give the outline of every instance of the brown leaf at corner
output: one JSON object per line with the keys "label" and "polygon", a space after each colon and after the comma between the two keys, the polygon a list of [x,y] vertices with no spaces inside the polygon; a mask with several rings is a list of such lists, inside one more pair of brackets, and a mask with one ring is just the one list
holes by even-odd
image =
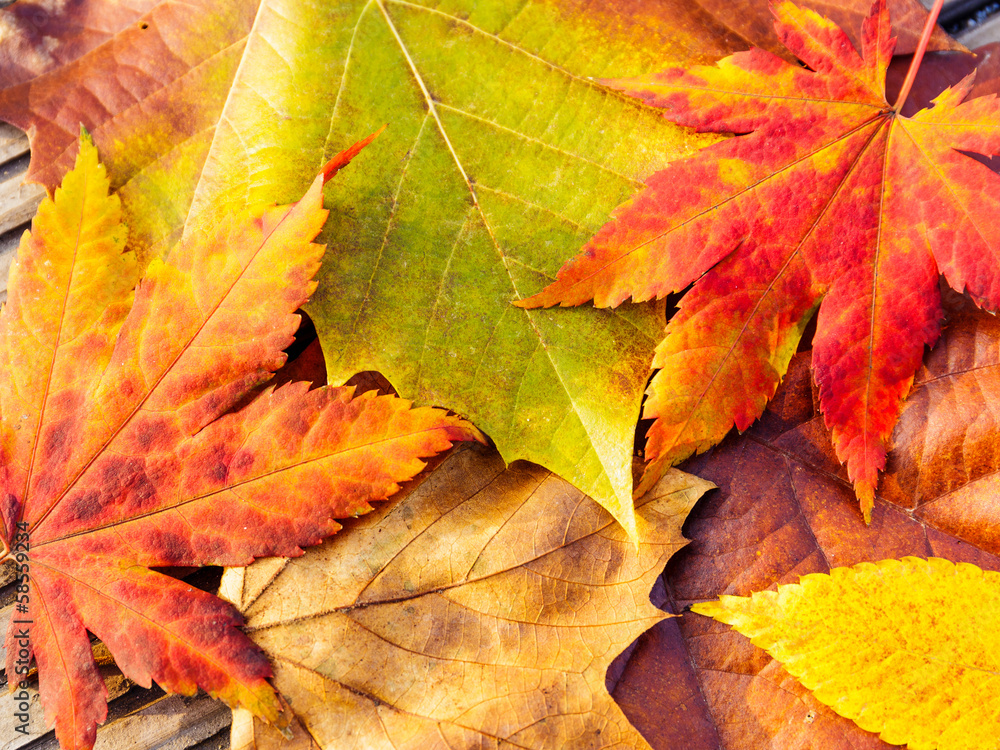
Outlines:
{"label": "brown leaf at corner", "polygon": [[[796,356],[787,377],[759,423],[742,435],[733,437],[684,468],[720,485],[693,511],[683,530],[693,542],[670,562],[665,573],[668,611],[679,613],[688,605],[724,594],[741,595],[796,581],[801,575],[888,558],[936,556],[1000,571],[1000,416],[993,405],[1000,402],[1000,321],[980,311],[955,312],[940,344],[926,358],[893,436],[893,451],[869,529],[854,504],[846,473],[833,456],[808,372],[808,352]],[[614,694],[625,712],[654,748],[684,748],[688,750],[886,750],[891,746],[826,708],[766,653],[729,628],[706,618],[687,615],[660,623],[640,638]]]}

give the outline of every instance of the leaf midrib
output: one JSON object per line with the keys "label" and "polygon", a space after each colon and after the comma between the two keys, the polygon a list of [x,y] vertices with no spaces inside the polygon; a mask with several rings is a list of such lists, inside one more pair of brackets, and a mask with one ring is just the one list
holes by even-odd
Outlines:
{"label": "leaf midrib", "polygon": [[[307,465],[365,450],[377,450],[378,446],[427,434],[437,434],[441,428],[435,426],[424,429],[400,434],[330,452],[252,476],[236,483],[228,483],[224,486],[197,496],[186,498],[178,502],[140,514],[131,515],[127,518],[113,521],[73,532],[32,544],[33,549],[70,540],[75,537],[114,529],[155,516],[174,511],[196,502],[258,482],[287,471],[293,471]],[[215,563],[209,562],[189,563],[204,565]],[[188,564],[175,562],[170,564]],[[158,563],[148,563],[153,566]],[[142,565],[146,563],[135,563]]]}
{"label": "leaf midrib", "polygon": [[[450,139],[437,111],[436,103],[426,86],[418,68],[383,3],[391,2],[416,10],[437,13],[455,22],[464,24],[493,40],[501,42],[509,48],[537,60],[541,59],[462,20],[435,10],[411,4],[402,0],[372,0],[381,13],[407,64],[428,109],[469,192],[473,205],[478,213],[507,275],[511,287],[518,300],[524,299],[517,287],[506,256],[480,204],[474,187]],[[582,410],[576,403],[550,348],[535,319],[536,313],[525,310],[525,316],[535,337],[544,352],[557,379],[561,390],[565,395],[590,442],[589,450],[597,456],[608,483],[615,472],[609,471],[605,457],[596,449],[594,440],[587,422],[582,417]],[[627,493],[627,497],[620,497],[612,483],[612,492],[624,509],[631,506],[631,493]],[[584,81],[547,62],[543,61],[548,66],[576,80]],[[598,87],[591,81],[585,81],[589,86]]]}
{"label": "leaf midrib", "polygon": [[[754,182],[741,188],[722,200],[713,203],[702,210],[680,221],[656,235],[643,241],[611,259],[587,275],[580,278],[566,287],[567,291],[602,273],[611,266],[639,250],[657,241],[714,211],[740,198],[768,181],[784,174],[805,161],[814,157],[824,150],[852,136],[859,131],[881,119],[881,111],[873,117],[864,121],[833,139],[826,141],[777,169],[763,176]],[[714,147],[708,146],[704,152],[709,152]],[[752,137],[753,133],[746,136],[735,137]],[[719,145],[724,144],[728,141],[721,141]]]}
{"label": "leaf midrib", "polygon": [[[29,505],[29,493],[42,431],[48,406],[48,401],[56,363],[59,357],[63,331],[69,312],[69,304],[73,291],[81,242],[87,215],[88,191],[90,180],[89,170],[84,170],[81,175],[82,184],[79,218],[69,271],[65,295],[59,320],[59,324],[53,344],[52,355],[47,368],[45,385],[36,423],[34,427],[34,438],[31,444],[31,452],[21,496],[23,500],[19,508],[16,521],[21,521],[25,511]],[[51,208],[53,212],[58,211],[55,200],[51,200]]]}
{"label": "leaf midrib", "polygon": [[[295,207],[291,206],[261,239],[253,254],[212,308],[203,318],[201,322],[184,344],[178,347],[176,356],[165,365],[152,384],[148,386],[146,392],[138,401],[117,427],[100,443],[94,449],[92,454],[67,483],[66,487],[60,491],[30,529],[35,535],[53,511],[72,490],[80,479],[105,452],[110,445],[128,426],[143,406],[156,391],[161,382],[169,375],[176,364],[189,350],[194,341],[237,287],[256,259],[260,251],[294,211]],[[126,323],[131,315],[131,309]]]}
{"label": "leaf midrib", "polygon": [[[834,187],[830,197],[821,207],[816,217],[772,279],[757,301],[733,342],[728,348],[718,367],[706,384],[678,431],[682,436],[687,426],[694,418],[712,387],[732,356],[764,301],[771,292],[775,285],[796,258],[800,257],[801,250],[831,209],[836,203],[838,197],[850,178],[854,173],[862,158],[884,123],[879,123],[874,126],[865,144],[860,148],[843,177]],[[828,147],[844,139],[837,139],[826,146]],[[678,444],[679,440],[670,445],[671,450]],[[858,128],[851,133],[860,132],[863,128]],[[820,294],[815,297],[820,298],[824,295]]]}

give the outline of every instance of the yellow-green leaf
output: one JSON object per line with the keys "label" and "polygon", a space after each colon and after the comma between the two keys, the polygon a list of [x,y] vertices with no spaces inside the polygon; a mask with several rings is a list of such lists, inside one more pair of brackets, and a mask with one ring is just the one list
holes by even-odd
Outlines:
{"label": "yellow-green leaf", "polygon": [[[388,130],[325,193],[332,216],[320,240],[330,247],[309,307],[324,347],[331,382],[342,382],[359,370],[379,369],[406,399],[455,409],[490,435],[506,460],[528,459],[552,469],[604,505],[634,534],[631,467],[634,426],[663,314],[647,306],[610,313],[591,309],[565,314],[515,309],[510,302],[543,285],[650,173],[715,136],[692,134],[590,79],[647,73],[666,55],[677,62],[719,55],[743,42],[682,0],[646,10],[570,2],[477,0],[441,3],[400,0],[200,0],[190,3],[142,0],[141,9],[106,0],[87,0],[88,18],[100,18],[113,39],[86,52],[63,39],[58,15],[45,25],[59,38],[55,59],[80,54],[72,63],[41,65],[30,79],[0,91],[0,117],[31,110],[16,123],[35,128],[32,175],[51,183],[69,157],[65,120],[85,120],[108,164],[113,188],[119,188],[131,246],[144,263],[193,231],[196,216],[296,200],[331,154],[388,122]],[[9,50],[32,44],[28,34],[16,32],[0,43],[0,81]],[[52,90],[74,92],[70,105],[29,107],[30,102],[63,102]]]}
{"label": "yellow-green leaf", "polygon": [[805,575],[799,584],[785,585],[747,597],[721,596],[718,602],[695,604],[692,610],[728,624],[774,657],[824,704],[890,743],[907,745],[914,750],[983,750],[997,747],[1000,740],[1000,575],[966,563],[955,564],[941,558],[906,558],[832,569],[830,573]]}
{"label": "yellow-green leaf", "polygon": [[[194,205],[229,205],[252,197],[273,199],[301,180],[302,170],[319,159],[327,145],[389,122],[389,128],[367,152],[365,170],[348,170],[325,193],[332,216],[320,238],[331,248],[318,277],[319,286],[306,308],[317,326],[331,382],[342,382],[358,371],[379,370],[406,399],[455,409],[490,436],[507,462],[523,458],[546,466],[603,504],[634,537],[631,460],[634,426],[662,316],[653,308],[636,306],[611,313],[586,308],[570,314],[516,309],[510,304],[553,277],[560,263],[600,227],[616,204],[634,194],[645,171],[707,142],[588,79],[604,70],[647,65],[645,49],[626,46],[581,50],[564,45],[589,27],[587,15],[537,2],[512,5],[496,0],[438,4],[387,0],[340,5],[336,24],[311,30],[309,20],[324,13],[328,0],[312,0],[290,11],[293,25],[264,13],[250,42],[194,198]],[[291,69],[310,86],[321,80],[322,94],[303,98],[299,86],[276,86],[266,47],[278,41]],[[257,147],[261,123],[267,123],[267,149]],[[322,56],[327,67],[319,69],[312,57]]]}

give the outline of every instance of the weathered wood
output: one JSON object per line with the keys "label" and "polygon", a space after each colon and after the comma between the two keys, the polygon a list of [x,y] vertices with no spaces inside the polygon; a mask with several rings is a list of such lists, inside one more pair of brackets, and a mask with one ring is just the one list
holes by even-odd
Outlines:
{"label": "weathered wood", "polygon": [[6,123],[0,122],[0,164],[6,163],[28,153],[29,149],[28,136],[17,128]]}
{"label": "weathered wood", "polygon": [[[171,695],[161,696],[139,708],[116,718],[112,718],[98,730],[95,750],[188,750],[230,726],[233,714],[226,705],[205,695],[190,697]],[[14,732],[5,716],[0,720],[0,750],[59,750],[53,731],[44,731],[41,708],[38,704],[35,691],[31,711],[31,728],[37,732],[27,737]]]}
{"label": "weathered wood", "polygon": [[[25,184],[23,180],[29,162],[26,153],[0,167],[0,233],[4,233],[30,221],[46,191],[40,184]],[[0,141],[0,149],[4,145]]]}
{"label": "weathered wood", "polygon": [[0,303],[6,301],[7,282],[10,266],[15,256],[22,232],[13,230],[0,236]]}
{"label": "weathered wood", "polygon": [[990,43],[1000,41],[1000,13],[992,16],[982,23],[963,32],[958,35],[958,39],[964,44],[971,49],[983,46]]}
{"label": "weathered wood", "polygon": [[115,750],[119,748],[135,748],[139,750],[183,750],[213,735],[231,723],[232,717],[231,710],[225,705],[206,696],[186,697],[172,695],[163,698],[130,715],[106,725],[99,735],[94,750]]}
{"label": "weathered wood", "polygon": [[28,166],[27,138],[24,134],[5,123],[0,123],[0,160],[7,163],[0,163],[0,302],[5,301],[8,273],[22,234],[33,216],[45,192],[41,185],[23,185],[23,178]]}

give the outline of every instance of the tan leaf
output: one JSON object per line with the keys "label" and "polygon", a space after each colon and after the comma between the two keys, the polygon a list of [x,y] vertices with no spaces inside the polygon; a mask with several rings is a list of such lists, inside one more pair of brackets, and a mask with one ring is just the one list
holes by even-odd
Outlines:
{"label": "tan leaf", "polygon": [[[712,485],[675,470],[637,504],[641,542],[637,550],[609,514],[573,487],[542,468],[520,461],[506,470],[497,452],[481,448],[456,451],[418,485],[350,526],[337,539],[293,560],[275,559],[225,573],[222,592],[244,612],[250,637],[267,652],[275,669],[275,683],[300,721],[292,746],[346,749],[504,747],[648,747],[607,693],[604,677],[612,660],[639,634],[666,616],[649,602],[649,592],[669,557],[685,543],[679,529],[694,503]],[[273,728],[237,714],[232,747],[267,748],[282,739]]]}

